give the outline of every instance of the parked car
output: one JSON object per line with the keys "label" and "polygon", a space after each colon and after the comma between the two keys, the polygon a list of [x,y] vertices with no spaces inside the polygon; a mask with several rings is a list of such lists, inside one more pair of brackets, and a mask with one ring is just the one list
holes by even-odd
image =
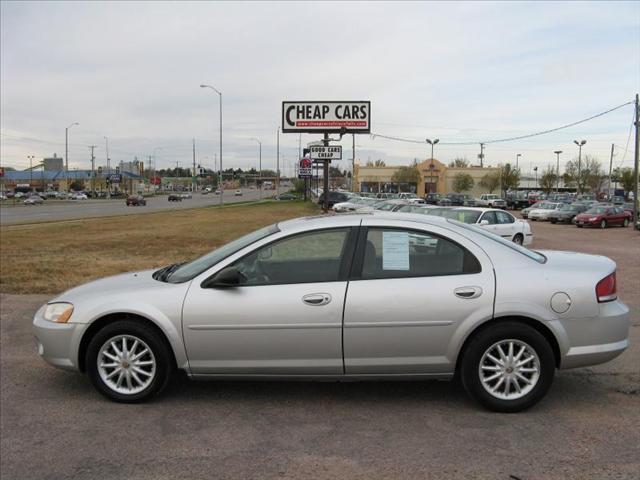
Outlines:
{"label": "parked car", "polygon": [[578,215],[573,219],[573,223],[580,228],[586,226],[598,227],[603,229],[609,226],[621,225],[619,226],[627,227],[631,221],[632,215],[619,207],[613,206],[596,206]]}
{"label": "parked car", "polygon": [[411,203],[406,200],[396,199],[391,199],[389,200],[383,200],[373,205],[373,209],[381,211],[395,211],[400,207]]}
{"label": "parked car", "polygon": [[242,196],[243,194],[243,192],[239,189],[234,192],[234,196]]}
{"label": "parked car", "polygon": [[397,197],[399,199],[405,200],[412,203],[422,204],[425,203],[424,199],[423,199],[419,197],[414,193],[408,193],[402,192],[404,193],[399,193]]}
{"label": "parked car", "polygon": [[560,208],[566,204],[547,201],[540,206],[536,208],[532,208],[528,213],[528,219],[535,221],[545,221],[549,219],[549,215],[554,211]]}
{"label": "parked car", "polygon": [[438,202],[438,205],[443,206],[476,206],[476,201],[471,195],[459,193],[449,193]]}
{"label": "parked car", "polygon": [[[328,200],[329,208],[332,208],[336,203],[345,202],[349,201],[350,197],[346,193],[334,191],[329,192]],[[318,204],[322,206],[324,202],[325,195],[324,192],[318,197]]]}
{"label": "parked car", "polygon": [[87,200],[88,198],[86,194],[78,192],[71,195],[70,199],[73,200]]}
{"label": "parked car", "polygon": [[629,346],[629,308],[616,297],[616,264],[607,257],[554,251],[531,251],[473,225],[427,215],[376,212],[372,214],[327,216],[283,221],[244,236],[189,263],[117,275],[78,286],[55,297],[36,312],[32,323],[38,352],[45,361],[66,370],[86,372],[97,390],[107,398],[120,402],[140,402],[154,397],[167,385],[175,368],[187,370],[191,379],[237,378],[386,379],[460,378],[468,394],[490,410],[515,413],[539,402],[550,388],[556,370],[604,363],[620,355]]}
{"label": "parked car", "polygon": [[146,206],[146,200],[143,196],[139,195],[131,195],[127,197],[126,201],[126,205],[129,206]]}
{"label": "parked car", "polygon": [[40,196],[36,195],[31,195],[23,201],[24,205],[39,205],[44,203],[44,201]]}
{"label": "parked car", "polygon": [[179,194],[169,194],[168,197],[168,201],[172,201],[176,202],[178,201],[182,201],[182,196]]}
{"label": "parked car", "polygon": [[295,200],[299,198],[295,195],[291,193],[286,192],[280,194],[275,197],[276,200]]}
{"label": "parked car", "polygon": [[223,192],[219,189],[216,189],[214,193],[216,194],[214,195],[219,195]]}
{"label": "parked car", "polygon": [[492,233],[521,245],[527,245],[531,244],[533,240],[533,236],[530,225],[524,220],[517,219],[511,214],[500,209],[470,208],[453,208],[443,210],[443,216],[469,224],[474,224]]}
{"label": "parked car", "polygon": [[526,208],[530,206],[530,202],[526,192],[508,192],[506,196],[506,200],[507,208],[513,210],[518,210]]}
{"label": "parked car", "polygon": [[547,218],[552,224],[561,223],[571,223],[574,217],[588,209],[587,205],[580,203],[574,203],[572,204],[563,204],[557,209],[553,210],[549,213]]}
{"label": "parked car", "polygon": [[481,207],[498,208],[502,208],[507,209],[507,202],[495,194],[483,194],[475,200],[475,206]]}
{"label": "parked car", "polygon": [[625,203],[625,200],[623,196],[613,196],[611,199],[611,203],[617,206],[622,205]]}
{"label": "parked car", "polygon": [[428,193],[425,197],[425,202],[428,204],[433,205],[437,205],[442,196],[441,194],[432,192],[433,193]]}

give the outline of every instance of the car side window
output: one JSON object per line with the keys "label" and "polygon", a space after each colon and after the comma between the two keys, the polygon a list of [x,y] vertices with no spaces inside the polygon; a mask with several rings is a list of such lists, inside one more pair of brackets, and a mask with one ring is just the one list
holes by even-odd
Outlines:
{"label": "car side window", "polygon": [[258,249],[234,263],[237,268],[246,278],[243,286],[307,283],[339,281],[340,267],[350,229],[346,228],[308,232],[290,236]]}
{"label": "car side window", "polygon": [[479,262],[468,250],[454,242],[436,235],[410,230],[375,228],[370,228],[367,233],[361,275],[362,279],[400,278],[409,277],[454,275],[476,273],[482,271]]}
{"label": "car side window", "polygon": [[496,216],[496,212],[490,211],[489,212],[485,212],[480,221],[484,220],[488,220],[489,224],[497,224],[498,222]]}
{"label": "car side window", "polygon": [[515,218],[511,215],[508,213],[500,211],[501,212],[493,212],[497,215],[497,219],[499,224],[511,224],[515,222]]}

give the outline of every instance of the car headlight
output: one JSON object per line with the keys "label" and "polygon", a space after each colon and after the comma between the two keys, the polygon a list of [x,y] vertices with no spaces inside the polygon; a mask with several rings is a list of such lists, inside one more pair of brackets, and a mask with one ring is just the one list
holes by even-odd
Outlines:
{"label": "car headlight", "polygon": [[70,318],[73,312],[74,308],[72,304],[68,303],[51,303],[46,306],[43,316],[44,319],[50,321],[58,323],[66,323]]}

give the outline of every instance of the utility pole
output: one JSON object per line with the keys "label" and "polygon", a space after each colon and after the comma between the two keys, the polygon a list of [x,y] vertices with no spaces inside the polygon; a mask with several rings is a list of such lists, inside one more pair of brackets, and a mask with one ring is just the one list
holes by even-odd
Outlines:
{"label": "utility pole", "polygon": [[557,155],[557,165],[556,176],[557,174],[556,183],[556,193],[559,193],[559,182],[560,178],[559,161],[559,155],[563,152],[558,150],[553,152]]}
{"label": "utility pole", "polygon": [[68,130],[74,126],[80,124],[77,122],[72,123],[72,124],[65,128],[65,176],[67,194],[69,191],[69,181],[68,158]]}
{"label": "utility pole", "polygon": [[516,169],[520,168],[519,167],[519,159],[522,155],[518,153],[516,156]]}
{"label": "utility pole", "polygon": [[92,179],[91,186],[93,197],[95,197],[95,160],[94,149],[98,147],[96,145],[92,145],[88,147],[91,149],[91,159]]}
{"label": "utility pole", "polygon": [[195,193],[196,189],[196,157],[195,142],[195,138],[193,138],[193,160],[192,181],[192,192]]}
{"label": "utility pole", "polygon": [[635,102],[635,144],[634,167],[634,226],[636,225],[639,219],[638,203],[639,201],[638,197],[639,189],[639,150],[640,146],[639,141],[640,113],[639,95],[636,93]]}
{"label": "utility pole", "polygon": [[480,167],[483,168],[484,154],[484,143],[480,143],[481,152],[480,153],[478,157],[479,157],[480,161]]}
{"label": "utility pole", "polygon": [[611,193],[612,173],[612,167],[614,152],[614,148],[615,146],[612,142],[611,148],[610,161],[609,174],[608,189],[607,194],[610,199],[611,197]]}
{"label": "utility pole", "polygon": [[276,196],[279,196],[280,180],[280,168],[279,164],[280,160],[280,147],[279,142],[280,126],[278,126],[277,131],[277,155],[276,153],[277,158],[276,167]]}

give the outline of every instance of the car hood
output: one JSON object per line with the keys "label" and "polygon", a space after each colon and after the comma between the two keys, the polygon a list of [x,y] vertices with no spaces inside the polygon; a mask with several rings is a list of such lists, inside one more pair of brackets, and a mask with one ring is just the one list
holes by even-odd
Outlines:
{"label": "car hood", "polygon": [[157,287],[163,283],[152,278],[152,274],[156,269],[125,273],[108,277],[86,283],[66,291],[51,301],[60,301],[73,302],[90,297],[92,298],[109,296],[114,294],[125,293],[129,295],[134,295],[136,290],[145,290],[151,288]]}

